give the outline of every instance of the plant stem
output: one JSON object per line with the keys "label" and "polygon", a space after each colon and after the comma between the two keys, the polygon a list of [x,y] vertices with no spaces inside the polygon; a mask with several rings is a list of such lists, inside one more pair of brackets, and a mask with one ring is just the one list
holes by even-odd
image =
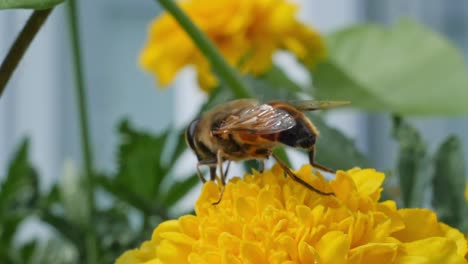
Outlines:
{"label": "plant stem", "polygon": [[52,7],[48,9],[40,10],[35,10],[31,15],[23,28],[17,37],[15,41],[11,47],[0,68],[0,99],[4,91],[8,82],[30,44],[41,27],[42,26],[53,9]]}
{"label": "plant stem", "polygon": [[93,219],[95,210],[94,183],[94,173],[93,158],[90,140],[87,113],[86,92],[82,67],[80,42],[78,24],[79,24],[75,0],[68,0],[67,7],[69,23],[69,29],[71,36],[71,41],[73,57],[76,95],[79,113],[79,117],[81,140],[83,148],[82,150],[86,176],[86,185],[88,208],[90,213],[86,233],[86,255],[87,263],[92,264],[98,264],[98,250],[97,239],[94,228]]}
{"label": "plant stem", "polygon": [[226,61],[214,45],[208,38],[190,19],[173,0],[157,0],[175,19],[191,38],[193,41],[210,62],[213,68],[218,75],[232,91],[237,98],[242,98],[251,97],[251,94],[248,88],[246,87],[237,71],[232,68]]}

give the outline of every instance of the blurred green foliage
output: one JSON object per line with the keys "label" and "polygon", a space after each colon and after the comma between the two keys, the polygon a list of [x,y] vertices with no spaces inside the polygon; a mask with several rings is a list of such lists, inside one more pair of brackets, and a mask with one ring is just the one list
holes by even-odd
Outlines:
{"label": "blurred green foliage", "polygon": [[396,173],[399,179],[401,195],[402,206],[407,207],[429,207],[435,210],[440,220],[450,225],[458,228],[466,232],[468,227],[468,201],[466,201],[464,195],[466,184],[466,174],[461,141],[457,137],[450,135],[443,141],[435,152],[431,154],[428,151],[425,143],[422,138],[421,133],[400,117],[395,116],[393,120],[394,126],[393,131],[394,137],[399,145],[399,153],[396,168]]}
{"label": "blurred green foliage", "polygon": [[[112,263],[115,258],[125,250],[137,246],[141,241],[150,237],[153,229],[158,223],[176,216],[171,210],[198,182],[198,177],[194,174],[181,177],[174,175],[172,171],[179,157],[186,148],[182,132],[169,129],[157,135],[153,135],[134,129],[128,121],[122,121],[119,130],[121,141],[117,152],[118,170],[114,173],[96,175],[97,191],[111,200],[111,204],[103,208],[99,206],[96,214],[92,216],[92,223],[87,222],[89,212],[88,203],[84,201],[86,187],[81,174],[68,163],[63,176],[47,193],[38,193],[38,177],[28,159],[28,142],[24,140],[11,163],[8,173],[1,186],[0,199],[0,263],[82,263],[86,258],[82,255],[85,250],[84,232],[91,225],[95,227],[99,240],[99,250],[102,263]],[[55,229],[54,236],[45,244],[40,241],[34,240],[18,244],[14,242],[14,237],[20,224],[31,217],[36,217]],[[56,256],[52,257],[43,252],[50,249]],[[173,141],[168,139],[174,135]],[[137,224],[131,223],[136,219]]]}

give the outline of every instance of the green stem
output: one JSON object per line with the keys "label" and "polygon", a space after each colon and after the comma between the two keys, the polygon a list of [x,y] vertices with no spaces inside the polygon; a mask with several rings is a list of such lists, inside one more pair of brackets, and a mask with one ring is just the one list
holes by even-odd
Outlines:
{"label": "green stem", "polygon": [[48,17],[53,9],[54,8],[42,10],[35,10],[31,15],[22,30],[17,37],[15,41],[11,47],[0,68],[0,97],[1,97],[14,71],[17,67],[25,52],[34,38],[37,33]]}
{"label": "green stem", "polygon": [[237,98],[242,98],[251,97],[251,94],[248,88],[246,87],[237,71],[234,70],[226,61],[214,45],[208,38],[190,19],[173,0],[157,0],[175,19],[191,38],[204,55],[207,57],[216,73],[226,84]]}
{"label": "green stem", "polygon": [[90,140],[87,113],[86,92],[82,67],[80,42],[78,28],[78,18],[76,4],[76,0],[69,0],[67,3],[67,7],[69,23],[69,29],[71,36],[71,40],[73,57],[76,95],[79,113],[79,117],[81,140],[83,148],[82,150],[86,176],[86,183],[87,199],[90,216],[87,227],[86,234],[86,255],[87,263],[92,264],[98,264],[98,249],[97,240],[94,228],[93,219],[95,210],[94,183],[94,173],[93,158]]}

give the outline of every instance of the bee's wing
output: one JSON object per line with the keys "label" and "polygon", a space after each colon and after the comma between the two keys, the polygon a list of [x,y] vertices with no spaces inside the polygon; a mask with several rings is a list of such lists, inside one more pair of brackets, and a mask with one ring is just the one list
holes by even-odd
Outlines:
{"label": "bee's wing", "polygon": [[263,104],[243,109],[239,112],[228,117],[224,120],[218,128],[213,130],[213,134],[228,134],[237,133],[260,134],[271,134],[283,131],[293,127],[296,123],[294,117],[284,110],[275,108],[267,104]]}
{"label": "bee's wing", "polygon": [[295,101],[288,101],[284,102],[292,106],[301,111],[312,111],[316,110],[332,108],[344,105],[350,104],[350,101],[328,101],[308,100],[299,100]]}

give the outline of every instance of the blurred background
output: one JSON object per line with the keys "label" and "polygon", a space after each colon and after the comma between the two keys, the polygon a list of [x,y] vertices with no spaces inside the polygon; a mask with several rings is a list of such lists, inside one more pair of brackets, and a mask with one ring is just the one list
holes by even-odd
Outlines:
{"label": "blurred background", "polygon": [[[148,23],[162,11],[154,1],[104,0],[97,1],[83,0],[78,3],[80,16],[84,63],[91,131],[96,167],[103,171],[114,171],[117,140],[116,126],[122,118],[128,118],[137,127],[156,133],[172,125],[181,127],[193,118],[206,96],[196,87],[195,75],[192,69],[185,69],[173,85],[164,90],[155,88],[153,77],[140,69],[137,64],[138,55],[146,39]],[[79,167],[81,163],[77,110],[74,98],[72,67],[64,5],[60,5],[52,14],[36,38],[13,76],[0,102],[0,175],[3,176],[13,152],[23,137],[31,137],[31,159],[41,175],[41,189],[46,190],[63,174],[65,160],[73,160]],[[329,33],[355,23],[367,21],[390,24],[402,17],[411,17],[449,38],[455,46],[463,51],[466,59],[468,55],[468,1],[454,0],[448,4],[442,0],[373,0],[331,1],[303,0],[298,1],[301,7],[300,18],[323,33]],[[340,110],[327,114],[327,122],[355,140],[359,149],[370,157],[373,166],[382,171],[388,170],[395,163],[396,147],[391,137],[391,120],[387,114],[371,114],[348,110]],[[468,154],[468,117],[455,117],[451,118],[410,118],[411,122],[418,127],[432,152],[448,134],[457,134],[463,142],[464,152]],[[28,16],[30,11],[9,10],[0,12],[0,54],[2,59]],[[310,82],[308,75],[299,69],[292,58],[284,54],[278,54],[275,59],[296,81],[305,83]],[[19,237],[42,236],[48,232],[42,228],[37,230],[38,221],[32,219],[26,223]],[[184,156],[186,163],[178,169],[193,172],[195,161],[194,155],[188,154]],[[465,165],[468,160],[465,154]]]}

